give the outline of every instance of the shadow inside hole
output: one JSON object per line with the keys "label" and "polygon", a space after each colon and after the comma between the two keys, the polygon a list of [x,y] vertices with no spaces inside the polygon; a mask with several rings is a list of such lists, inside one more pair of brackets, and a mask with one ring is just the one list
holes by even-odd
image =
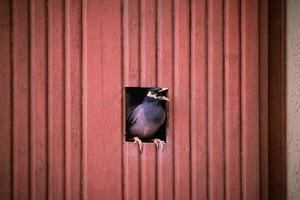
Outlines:
{"label": "shadow inside hole", "polygon": [[[125,93],[126,115],[126,119],[127,119],[134,109],[137,106],[143,102],[143,100],[147,94],[147,93],[150,88],[151,87],[125,87]],[[162,105],[166,112],[166,119],[165,121],[156,133],[154,138],[157,138],[165,142],[166,142],[166,124],[168,116],[167,110],[166,107],[166,102],[164,101],[162,101]],[[126,133],[126,142],[131,142],[130,138]],[[164,91],[162,95],[167,96],[167,92],[169,91]],[[147,140],[141,140],[144,142],[151,142],[153,141]],[[126,131],[129,129],[128,125],[126,122]]]}

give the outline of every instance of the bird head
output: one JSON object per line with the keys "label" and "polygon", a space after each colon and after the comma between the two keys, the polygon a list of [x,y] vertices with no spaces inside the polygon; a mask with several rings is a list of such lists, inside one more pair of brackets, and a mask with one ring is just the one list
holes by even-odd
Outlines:
{"label": "bird head", "polygon": [[168,99],[164,94],[166,90],[167,92],[168,88],[159,88],[155,87],[150,89],[149,89],[146,96],[145,100],[152,101],[169,101],[169,97]]}

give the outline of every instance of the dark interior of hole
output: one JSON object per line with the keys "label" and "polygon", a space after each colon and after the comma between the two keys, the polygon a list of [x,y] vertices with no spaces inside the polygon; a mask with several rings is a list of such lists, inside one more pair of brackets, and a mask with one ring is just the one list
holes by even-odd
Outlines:
{"label": "dark interior of hole", "polygon": [[[125,90],[126,99],[125,97],[126,111],[126,120],[128,116],[136,106],[142,103],[145,96],[146,96],[147,92],[150,88],[148,87],[126,87]],[[166,142],[166,120],[164,123],[156,133],[155,136],[155,138],[157,138]],[[162,105],[163,107],[166,111],[167,114],[166,104],[163,100]],[[130,140],[130,138],[126,137],[126,141],[129,142]],[[164,95],[167,96],[167,91],[166,90]],[[142,142],[152,142],[147,140],[146,140]],[[167,120],[168,116],[168,114],[166,117]],[[127,129],[129,127],[126,127],[126,131]]]}

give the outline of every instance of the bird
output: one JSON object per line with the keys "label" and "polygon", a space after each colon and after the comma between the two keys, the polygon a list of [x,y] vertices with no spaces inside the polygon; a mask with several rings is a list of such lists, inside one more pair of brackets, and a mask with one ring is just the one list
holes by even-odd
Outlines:
{"label": "bird", "polygon": [[164,94],[169,88],[165,88],[151,87],[147,92],[141,104],[137,105],[133,110],[128,116],[126,120],[126,136],[132,141],[134,141],[134,144],[137,144],[141,153],[143,148],[142,140],[149,140],[154,142],[157,148],[161,147],[163,150],[164,141],[163,141],[156,137],[156,133],[159,129],[164,123],[166,119],[166,112],[162,104],[165,101],[170,101]]}

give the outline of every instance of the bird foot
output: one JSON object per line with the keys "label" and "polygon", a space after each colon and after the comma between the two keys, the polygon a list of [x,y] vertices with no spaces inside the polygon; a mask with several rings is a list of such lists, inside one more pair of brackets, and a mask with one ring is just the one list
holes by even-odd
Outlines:
{"label": "bird foot", "polygon": [[143,146],[142,142],[138,137],[134,137],[133,140],[134,140],[134,144],[138,144],[139,148],[139,150],[142,154]]}
{"label": "bird foot", "polygon": [[159,145],[163,150],[165,142],[159,139],[154,139],[153,141],[157,148],[159,148]]}

